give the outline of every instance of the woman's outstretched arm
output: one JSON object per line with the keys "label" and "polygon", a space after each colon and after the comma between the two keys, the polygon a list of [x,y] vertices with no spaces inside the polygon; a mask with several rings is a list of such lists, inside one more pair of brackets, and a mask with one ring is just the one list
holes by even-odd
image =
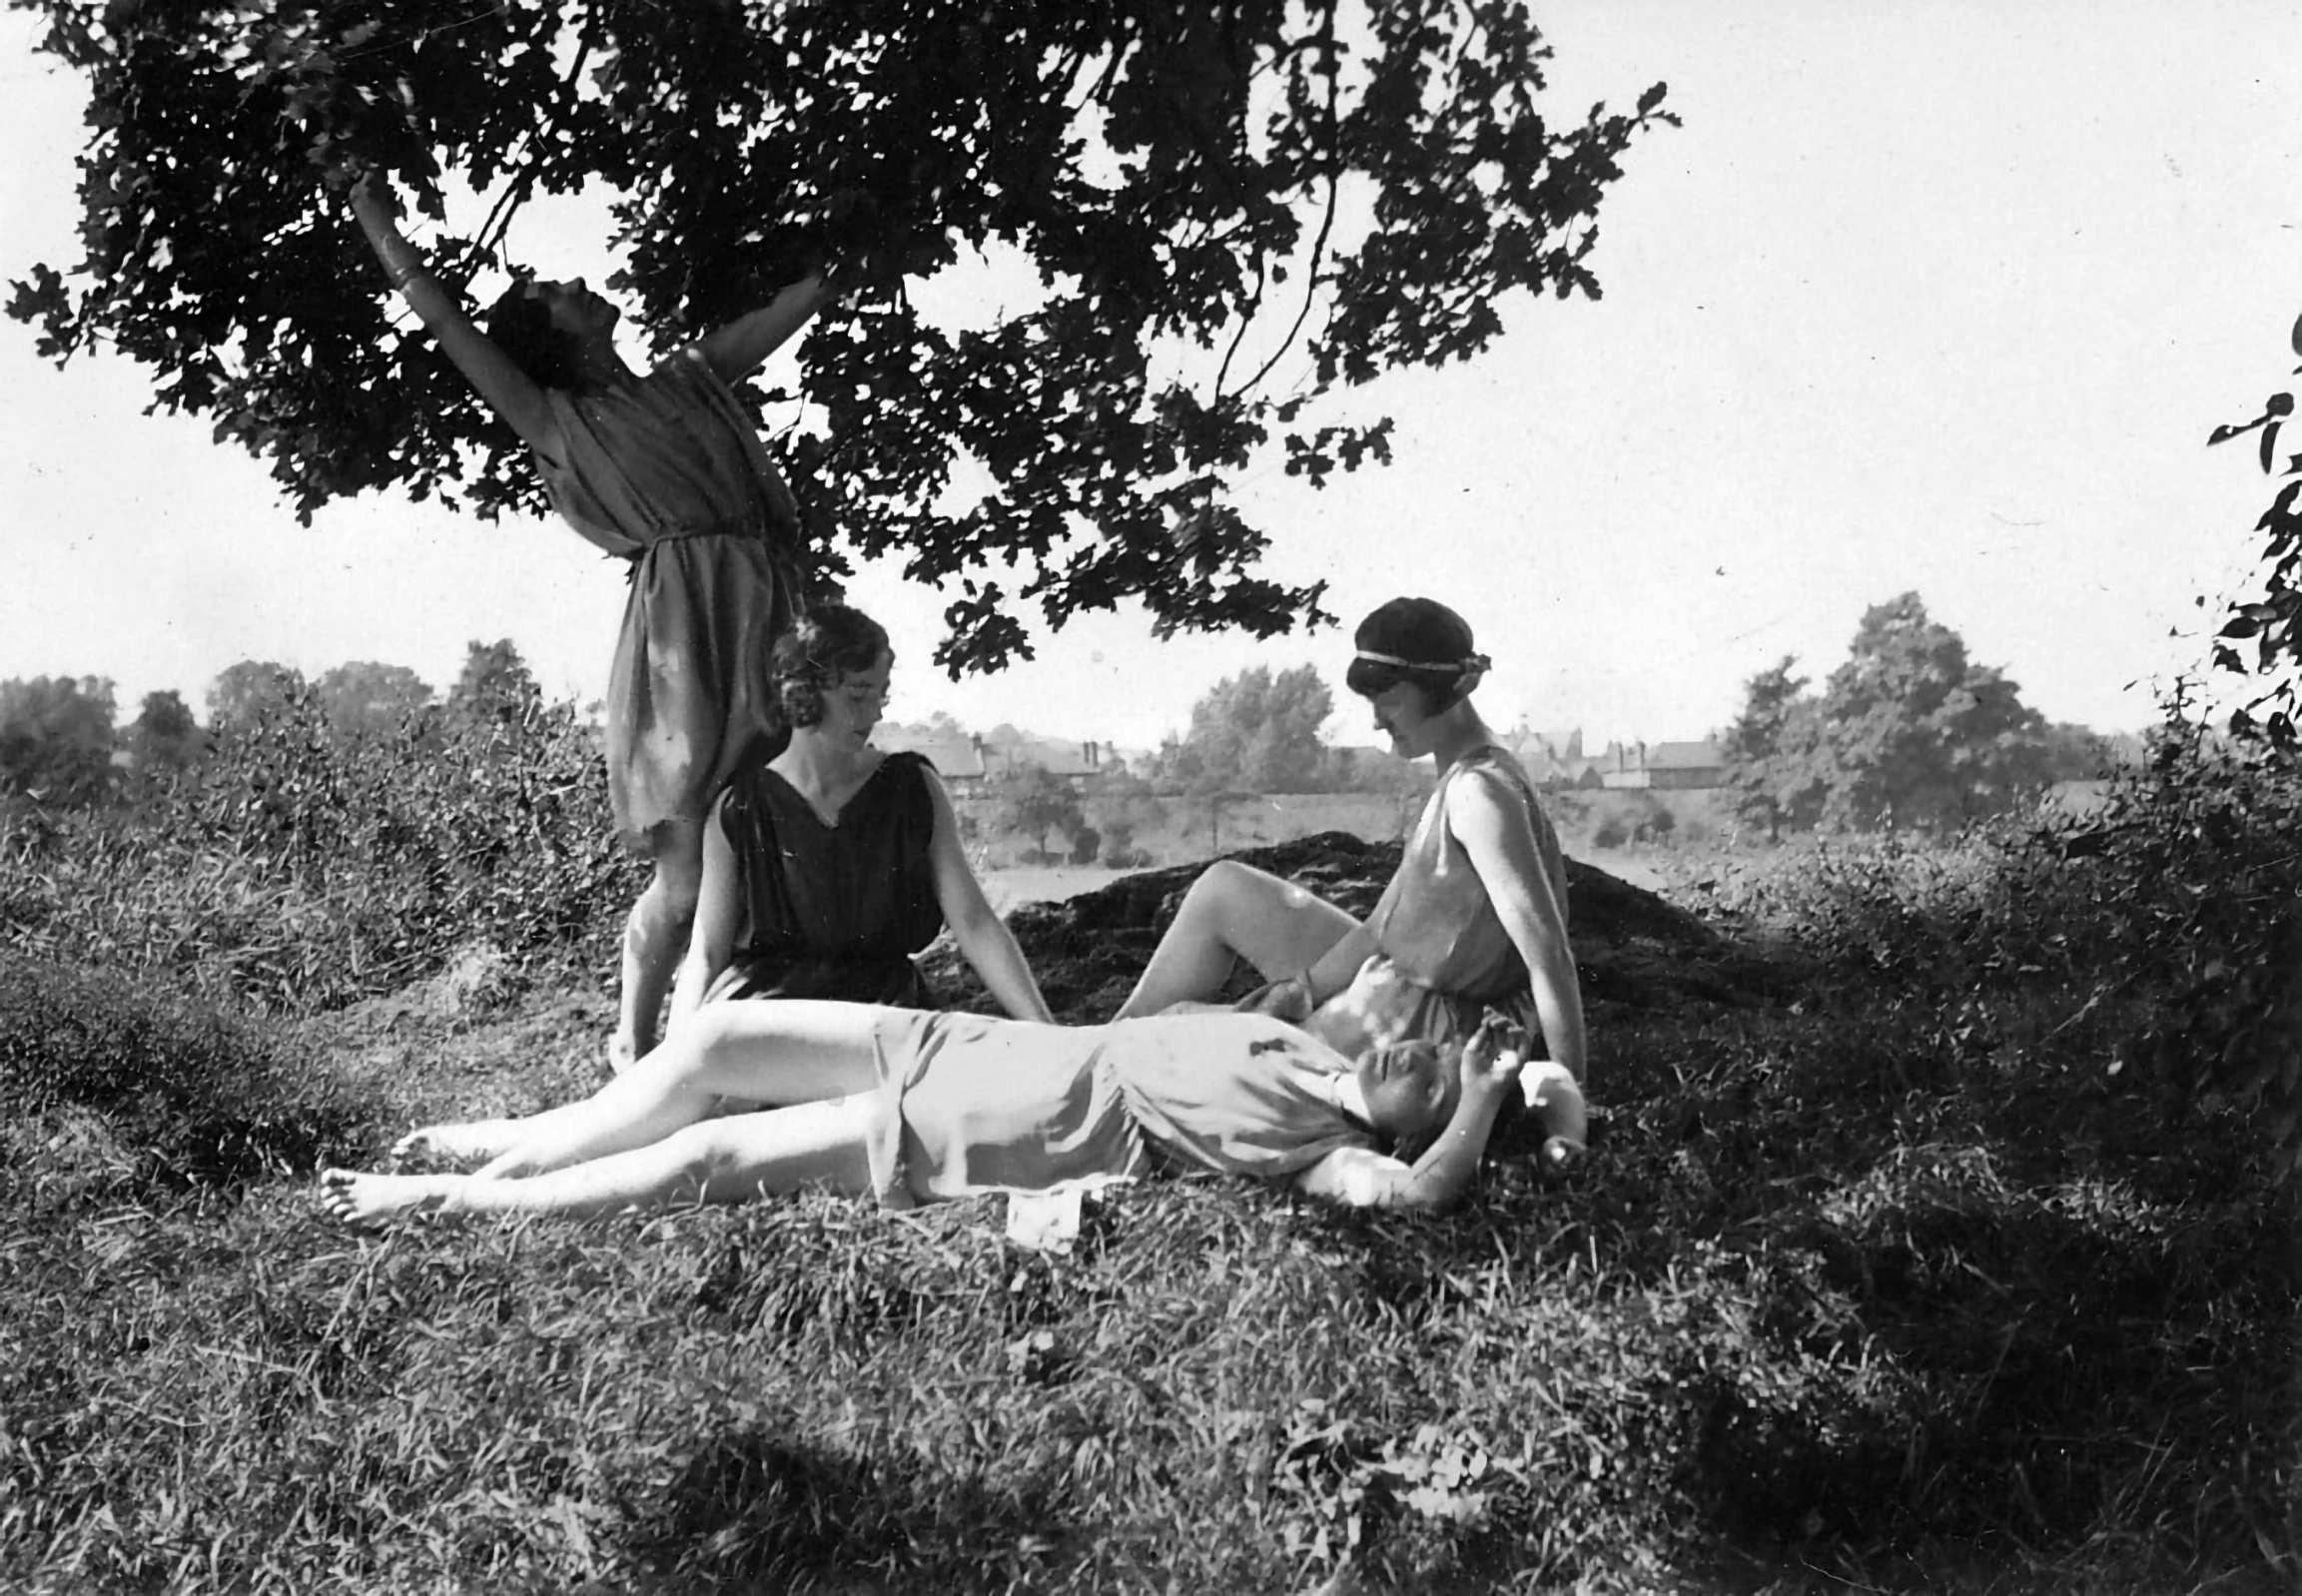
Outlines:
{"label": "woman's outstretched arm", "polygon": [[715,374],[730,384],[759,367],[773,352],[793,337],[824,304],[837,297],[821,273],[813,273],[782,290],[767,306],[746,315],[699,340],[696,347]]}
{"label": "woman's outstretched arm", "polygon": [[1505,797],[1485,778],[1459,781],[1449,800],[1448,823],[1474,867],[1501,923],[1528,971],[1534,1003],[1549,1056],[1587,1086],[1585,1027],[1576,968],[1569,939],[1566,910],[1537,849],[1532,826],[1517,794]]}
{"label": "woman's outstretched arm", "polygon": [[351,193],[351,207],[378,258],[396,289],[486,404],[530,446],[549,449],[551,428],[550,410],[543,391],[467,318],[456,299],[428,271],[419,253],[397,227],[399,209],[396,196],[383,175],[370,170],[355,183]]}
{"label": "woman's outstretched arm", "polygon": [[945,788],[931,770],[922,769],[934,807],[934,832],[931,842],[931,859],[939,905],[962,953],[995,1000],[1014,1018],[1051,1024],[1055,1022],[1027,960],[1008,926],[991,906],[961,846],[957,817]]}

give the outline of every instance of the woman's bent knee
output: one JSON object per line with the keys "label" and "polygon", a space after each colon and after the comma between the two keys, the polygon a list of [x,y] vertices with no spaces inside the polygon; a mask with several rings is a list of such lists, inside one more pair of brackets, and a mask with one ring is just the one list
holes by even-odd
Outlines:
{"label": "woman's bent knee", "polygon": [[1186,893],[1182,911],[1212,916],[1225,922],[1281,903],[1289,887],[1282,879],[1236,861],[1223,860],[1213,863],[1200,873]]}
{"label": "woman's bent knee", "polygon": [[703,870],[701,825],[690,822],[665,822],[651,838],[653,874],[643,903],[651,898],[664,908],[691,914],[700,890]]}

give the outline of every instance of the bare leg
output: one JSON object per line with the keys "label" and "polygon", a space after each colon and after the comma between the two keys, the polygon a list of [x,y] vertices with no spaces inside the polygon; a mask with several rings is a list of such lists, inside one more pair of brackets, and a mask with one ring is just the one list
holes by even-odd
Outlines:
{"label": "bare leg", "polygon": [[1124,1019],[1157,1013],[1177,1002],[1213,999],[1230,975],[1236,959],[1244,958],[1267,980],[1277,980],[1308,968],[1359,925],[1349,914],[1298,886],[1233,860],[1213,863],[1193,883],[1136,987],[1113,1018]]}
{"label": "bare leg", "polygon": [[698,1012],[658,1049],[581,1102],[511,1123],[517,1134],[476,1173],[483,1178],[526,1176],[646,1146],[706,1118],[722,1096],[780,1107],[870,1092],[878,1082],[876,1036],[892,1010],[837,1003],[778,1001],[712,1005]]}
{"label": "bare leg", "polygon": [[391,1175],[329,1170],[322,1176],[321,1202],[326,1211],[345,1222],[372,1225],[420,1208],[448,1212],[515,1212],[586,1215],[703,1201],[731,1202],[818,1186],[857,1196],[871,1191],[867,1145],[877,1107],[872,1093],[694,1124],[656,1143],[538,1175],[497,1179],[479,1175]]}
{"label": "bare leg", "polygon": [[517,1141],[529,1120],[507,1118],[423,1126],[412,1130],[394,1143],[388,1155],[395,1161],[479,1162],[492,1158]]}
{"label": "bare leg", "polygon": [[656,835],[653,879],[628,916],[624,935],[618,1027],[609,1049],[609,1065],[618,1073],[649,1053],[660,1039],[661,1009],[684,953],[700,889],[702,869],[702,829],[698,821],[666,820]]}

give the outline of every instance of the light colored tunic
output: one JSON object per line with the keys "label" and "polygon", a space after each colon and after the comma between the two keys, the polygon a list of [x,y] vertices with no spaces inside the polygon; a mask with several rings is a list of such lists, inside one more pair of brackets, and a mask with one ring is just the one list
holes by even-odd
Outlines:
{"label": "light colored tunic", "polygon": [[1356,1059],[1368,1049],[1416,1039],[1448,1045],[1471,1033],[1491,1006],[1540,1037],[1527,971],[1466,851],[1450,827],[1450,807],[1472,783],[1525,815],[1539,860],[1565,916],[1568,887],[1563,851],[1525,770],[1504,750],[1488,744],[1467,754],[1448,769],[1429,799],[1403,851],[1400,868],[1367,923],[1379,944],[1346,991],[1328,1000],[1311,1022],[1311,1029],[1340,1052]]}
{"label": "light colored tunic", "polygon": [[1251,1177],[1282,1179],[1306,1170],[1339,1148],[1374,1146],[1373,1134],[1335,1105],[1335,1086],[1351,1064],[1295,1027],[1260,1015],[1221,1012],[1132,1020],[1098,1028],[1063,1028],[972,1014],[928,1013],[881,1009],[874,1034],[880,1078],[875,1126],[868,1150],[876,1195],[890,1208],[987,1192],[1093,1187],[1146,1175],[1163,1162]]}
{"label": "light colored tunic", "polygon": [[627,604],[616,644],[604,709],[610,801],[618,831],[632,847],[651,853],[651,832],[667,818],[701,819],[718,788],[769,733],[768,648],[794,617],[799,526],[796,505],[732,392],[693,348],[667,359],[632,387],[585,395],[546,391],[562,451],[556,459],[537,452],[540,475],[554,505],[581,536],[632,563]]}

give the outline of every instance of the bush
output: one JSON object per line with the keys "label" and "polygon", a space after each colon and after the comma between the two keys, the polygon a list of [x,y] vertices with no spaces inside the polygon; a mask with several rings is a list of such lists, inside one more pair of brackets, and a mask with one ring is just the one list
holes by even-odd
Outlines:
{"label": "bush", "polygon": [[1945,1024],[1972,1026],[1990,999],[2054,994],[2068,1024],[2087,1023],[2101,1039],[2105,1074],[2130,1072],[2164,1094],[2164,1112],[2190,1119],[2223,1116],[2281,1179],[2302,1168],[2302,859],[2292,841],[2302,830],[2302,765],[2275,750],[2217,737],[2198,723],[2172,718],[2153,735],[2149,761],[2115,775],[2102,808],[2075,818],[2056,809],[1977,825],[1943,846],[1890,836],[1807,844],[1754,869],[1726,868],[1707,888],[1715,903],[1782,929],[1806,951],[1840,965],[1891,975],[1940,1009]]}
{"label": "bush", "polygon": [[260,1029],[190,997],[140,987],[119,976],[78,970],[0,953],[0,1100],[9,1104],[8,1135],[14,1141],[50,1139],[41,1158],[8,1157],[9,1179],[48,1194],[83,1191],[92,1168],[101,1168],[100,1189],[228,1187],[310,1168],[323,1153],[346,1154],[363,1115],[326,1078],[295,1071]]}
{"label": "bush", "polygon": [[56,961],[160,970],[265,1009],[309,1012],[394,989],[430,975],[471,944],[490,944],[521,965],[610,958],[614,929],[644,880],[612,836],[594,737],[567,706],[449,725],[418,716],[394,734],[340,741],[309,690],[249,727],[227,730],[208,766],[150,800],[141,812],[44,813],[12,826],[0,851],[0,932],[16,951]]}
{"label": "bush", "polygon": [[1593,846],[1608,849],[1659,841],[1676,827],[1676,818],[1668,804],[1648,791],[1632,791],[1603,794],[1591,804],[1588,812],[1597,816],[1592,835]]}

